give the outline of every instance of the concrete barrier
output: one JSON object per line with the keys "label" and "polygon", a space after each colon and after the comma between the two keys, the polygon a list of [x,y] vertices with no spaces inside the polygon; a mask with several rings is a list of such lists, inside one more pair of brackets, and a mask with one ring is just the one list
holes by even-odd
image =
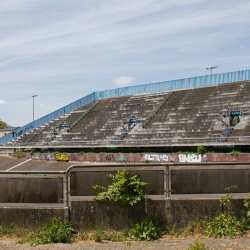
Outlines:
{"label": "concrete barrier", "polygon": [[[171,227],[175,225],[176,227],[187,226],[189,223],[204,220],[208,217],[213,218],[226,209],[219,205],[219,199],[187,199],[189,200],[175,199],[172,200],[172,208],[168,210],[166,200],[162,199],[147,199],[147,207],[145,202],[138,203],[133,206],[122,206],[119,202],[101,201],[94,201],[90,200],[86,201],[72,201],[71,208],[71,219],[75,228],[82,232],[88,232],[102,227],[103,226],[108,230],[115,230],[120,231],[132,227],[135,223],[143,221],[147,216],[155,222],[157,222],[162,226],[167,226]],[[236,216],[241,217],[243,209],[243,199],[237,199],[232,201],[232,210]]]}
{"label": "concrete barrier", "polygon": [[62,178],[0,178],[0,202],[3,203],[61,203],[63,198],[63,189]]}
{"label": "concrete barrier", "polygon": [[13,222],[15,229],[22,228],[32,229],[36,229],[45,223],[51,218],[56,217],[54,218],[58,218],[60,217],[64,222],[64,209],[60,208],[47,208],[43,209],[39,208],[29,208],[25,207],[21,208],[5,207],[1,207],[0,210],[0,225],[2,225],[3,230],[10,226],[11,222],[12,224]]}

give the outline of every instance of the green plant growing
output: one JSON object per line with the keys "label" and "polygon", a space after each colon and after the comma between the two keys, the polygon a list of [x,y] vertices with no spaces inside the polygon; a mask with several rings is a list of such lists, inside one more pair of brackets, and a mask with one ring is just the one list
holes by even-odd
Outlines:
{"label": "green plant growing", "polygon": [[145,158],[144,163],[148,163],[150,162],[146,159]]}
{"label": "green plant growing", "polygon": [[35,150],[33,149],[31,149],[30,153],[32,156],[35,152]]}
{"label": "green plant growing", "polygon": [[12,231],[14,227],[14,225],[12,222],[9,227],[4,230],[2,230],[2,225],[1,228],[1,234],[2,236],[7,235],[9,235]]}
{"label": "green plant growing", "polygon": [[2,129],[6,128],[7,125],[8,124],[0,119],[0,129]]}
{"label": "green plant growing", "polygon": [[103,223],[101,229],[97,230],[93,236],[94,241],[97,242],[102,242],[103,238],[106,238],[105,230],[105,226],[104,228]]}
{"label": "green plant growing", "polygon": [[198,238],[195,243],[196,244],[190,244],[190,248],[187,250],[209,250],[208,246],[207,248],[205,244],[206,243],[201,243],[199,242],[199,238]]}
{"label": "green plant growing", "polygon": [[238,188],[235,186],[231,186],[231,187],[224,189],[229,193],[226,195],[222,195],[220,201],[220,206],[226,207],[226,211],[224,213],[220,213],[215,219],[210,219],[209,218],[207,227],[208,229],[206,232],[207,236],[212,237],[212,236],[217,237],[223,237],[228,236],[234,239],[237,234],[243,234],[244,232],[242,224],[238,218],[234,216],[232,211],[231,210],[231,201],[235,199],[233,195],[230,192],[231,188]]}
{"label": "green plant growing", "polygon": [[237,150],[233,150],[229,153],[232,155],[238,156],[237,155],[241,152]]}
{"label": "green plant growing", "polygon": [[[96,197],[93,198],[93,200],[96,200],[101,197],[104,197],[105,200],[120,201],[121,201],[122,205],[128,204],[132,205],[140,201],[145,199],[146,193],[142,188],[143,186],[147,184],[148,183],[142,182],[141,183],[140,179],[139,175],[130,175],[124,168],[122,172],[118,171],[115,175],[110,174],[106,176],[112,178],[112,184],[108,186],[108,190],[104,192],[99,193]],[[97,185],[92,187],[95,188],[93,189],[100,188],[106,190],[106,188]]]}
{"label": "green plant growing", "polygon": [[203,154],[207,153],[207,150],[204,145],[201,145],[197,147],[197,153],[199,154]]}
{"label": "green plant growing", "polygon": [[231,126],[236,126],[240,121],[240,117],[236,116],[232,119],[231,124]]}
{"label": "green plant growing", "polygon": [[140,223],[136,223],[134,227],[127,232],[128,237],[133,240],[140,241],[150,241],[158,238],[159,236],[159,229],[154,226],[152,222],[152,221],[147,218],[146,218]]}
{"label": "green plant growing", "polygon": [[243,224],[244,229],[249,230],[250,228],[250,195],[248,192],[248,199],[245,199],[243,202],[244,208],[245,206],[245,211],[243,212],[243,216],[241,220],[242,226]]}
{"label": "green plant growing", "polygon": [[58,218],[51,218],[45,225],[43,230],[39,230],[37,233],[36,238],[32,243],[31,245],[34,246],[41,244],[61,243],[68,243],[72,242],[73,238],[74,237],[72,237],[75,232],[73,228],[71,228],[71,226],[70,222],[64,223],[62,222],[61,218],[57,219]]}

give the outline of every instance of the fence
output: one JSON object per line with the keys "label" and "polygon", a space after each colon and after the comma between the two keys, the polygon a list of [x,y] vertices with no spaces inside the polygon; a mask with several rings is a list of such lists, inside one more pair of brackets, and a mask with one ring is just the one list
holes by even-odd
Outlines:
{"label": "fence", "polygon": [[250,80],[250,70],[244,70],[240,71],[219,74],[209,75],[183,79],[167,81],[134,86],[120,88],[109,90],[94,92],[72,103],[57,110],[22,127],[17,129],[11,133],[4,136],[0,138],[0,144],[5,143],[21,135],[55,119],[80,107],[92,101],[100,99],[123,96],[140,94],[144,94],[154,92],[166,91],[180,89],[189,88],[200,87],[218,84],[224,83],[235,82]]}
{"label": "fence", "polygon": [[[94,183],[83,182],[82,178],[86,173],[85,181],[89,173],[94,177],[93,181],[102,180],[102,183],[95,183],[107,185],[107,181],[102,177],[111,171],[121,170],[127,167],[127,171],[141,174],[142,181],[146,180],[150,181],[148,192],[152,191],[150,197],[153,198],[155,194],[163,193],[156,198],[162,198],[167,209],[172,209],[171,200],[172,193],[183,194],[217,194],[224,191],[222,187],[226,187],[235,185],[239,186],[238,192],[243,193],[247,193],[250,187],[249,180],[250,171],[249,167],[242,167],[240,170],[239,166],[249,166],[249,162],[215,162],[193,163],[158,163],[136,164],[105,164],[91,166],[89,165],[72,165],[65,171],[14,171],[8,172],[4,171],[0,171],[0,181],[5,182],[6,177],[16,183],[20,181],[24,184],[26,179],[25,191],[35,185],[34,177],[41,186],[48,182],[55,183],[51,190],[45,187],[25,200],[10,200],[8,204],[6,198],[10,193],[14,197],[13,189],[6,189],[4,194],[0,194],[0,208],[19,207],[27,209],[34,208],[59,208],[64,209],[65,220],[70,220],[70,213],[71,201],[82,201],[86,200],[88,204],[92,202],[89,195],[89,187]],[[59,195],[53,197],[40,200],[38,196],[42,194],[49,197],[53,191]],[[74,217],[82,216],[82,211]],[[219,181],[214,182],[214,178],[221,179]],[[219,166],[217,169],[209,169],[212,167]],[[185,198],[191,199],[190,195]],[[237,164],[237,168],[234,168],[235,164]],[[16,193],[21,190],[16,189]],[[195,168],[199,165],[200,169]],[[28,193],[33,192],[30,189]],[[53,187],[58,189],[54,190]]]}
{"label": "fence", "polygon": [[[142,146],[140,147],[154,145],[160,146],[187,145],[217,145],[222,144],[220,145],[227,144],[250,144],[250,136],[233,136],[225,138],[220,136],[222,134],[213,134],[213,136],[209,138],[198,137],[196,138],[189,138],[155,139],[140,139],[134,140],[136,139],[130,140],[111,140],[79,141],[65,141],[43,142],[32,142],[28,143],[18,142],[13,142],[2,145],[5,147],[15,148],[46,147],[93,147],[97,147],[128,146]],[[225,140],[220,140],[223,138]]]}

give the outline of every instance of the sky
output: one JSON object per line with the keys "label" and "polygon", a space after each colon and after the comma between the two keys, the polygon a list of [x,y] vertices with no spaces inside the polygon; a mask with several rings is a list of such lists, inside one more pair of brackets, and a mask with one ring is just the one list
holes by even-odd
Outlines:
{"label": "sky", "polygon": [[199,76],[209,74],[205,67],[218,66],[213,73],[220,73],[250,69],[250,0],[244,0],[114,0],[0,0],[0,119],[12,126],[22,126],[32,121],[33,117],[33,104],[32,95],[38,95],[35,99],[35,120],[93,92],[127,86]]}

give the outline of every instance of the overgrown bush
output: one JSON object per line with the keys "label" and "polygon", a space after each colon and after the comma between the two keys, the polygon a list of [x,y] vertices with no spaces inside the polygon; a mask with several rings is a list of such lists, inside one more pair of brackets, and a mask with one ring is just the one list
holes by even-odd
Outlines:
{"label": "overgrown bush", "polygon": [[[92,199],[96,200],[101,197],[105,197],[103,198],[107,200],[117,201],[121,201],[122,205],[128,204],[132,205],[140,201],[145,199],[146,193],[142,188],[143,186],[147,184],[148,183],[142,182],[141,183],[140,179],[139,175],[130,175],[124,168],[122,172],[118,171],[115,175],[111,174],[107,175],[108,177],[112,178],[112,184],[108,186],[108,187],[107,191],[99,193],[96,197]],[[95,188],[93,189],[100,188],[106,190],[106,188],[97,185],[92,187]]]}
{"label": "overgrown bush", "polygon": [[207,152],[207,151],[204,145],[201,145],[197,147],[197,153],[200,154],[206,154]]}

